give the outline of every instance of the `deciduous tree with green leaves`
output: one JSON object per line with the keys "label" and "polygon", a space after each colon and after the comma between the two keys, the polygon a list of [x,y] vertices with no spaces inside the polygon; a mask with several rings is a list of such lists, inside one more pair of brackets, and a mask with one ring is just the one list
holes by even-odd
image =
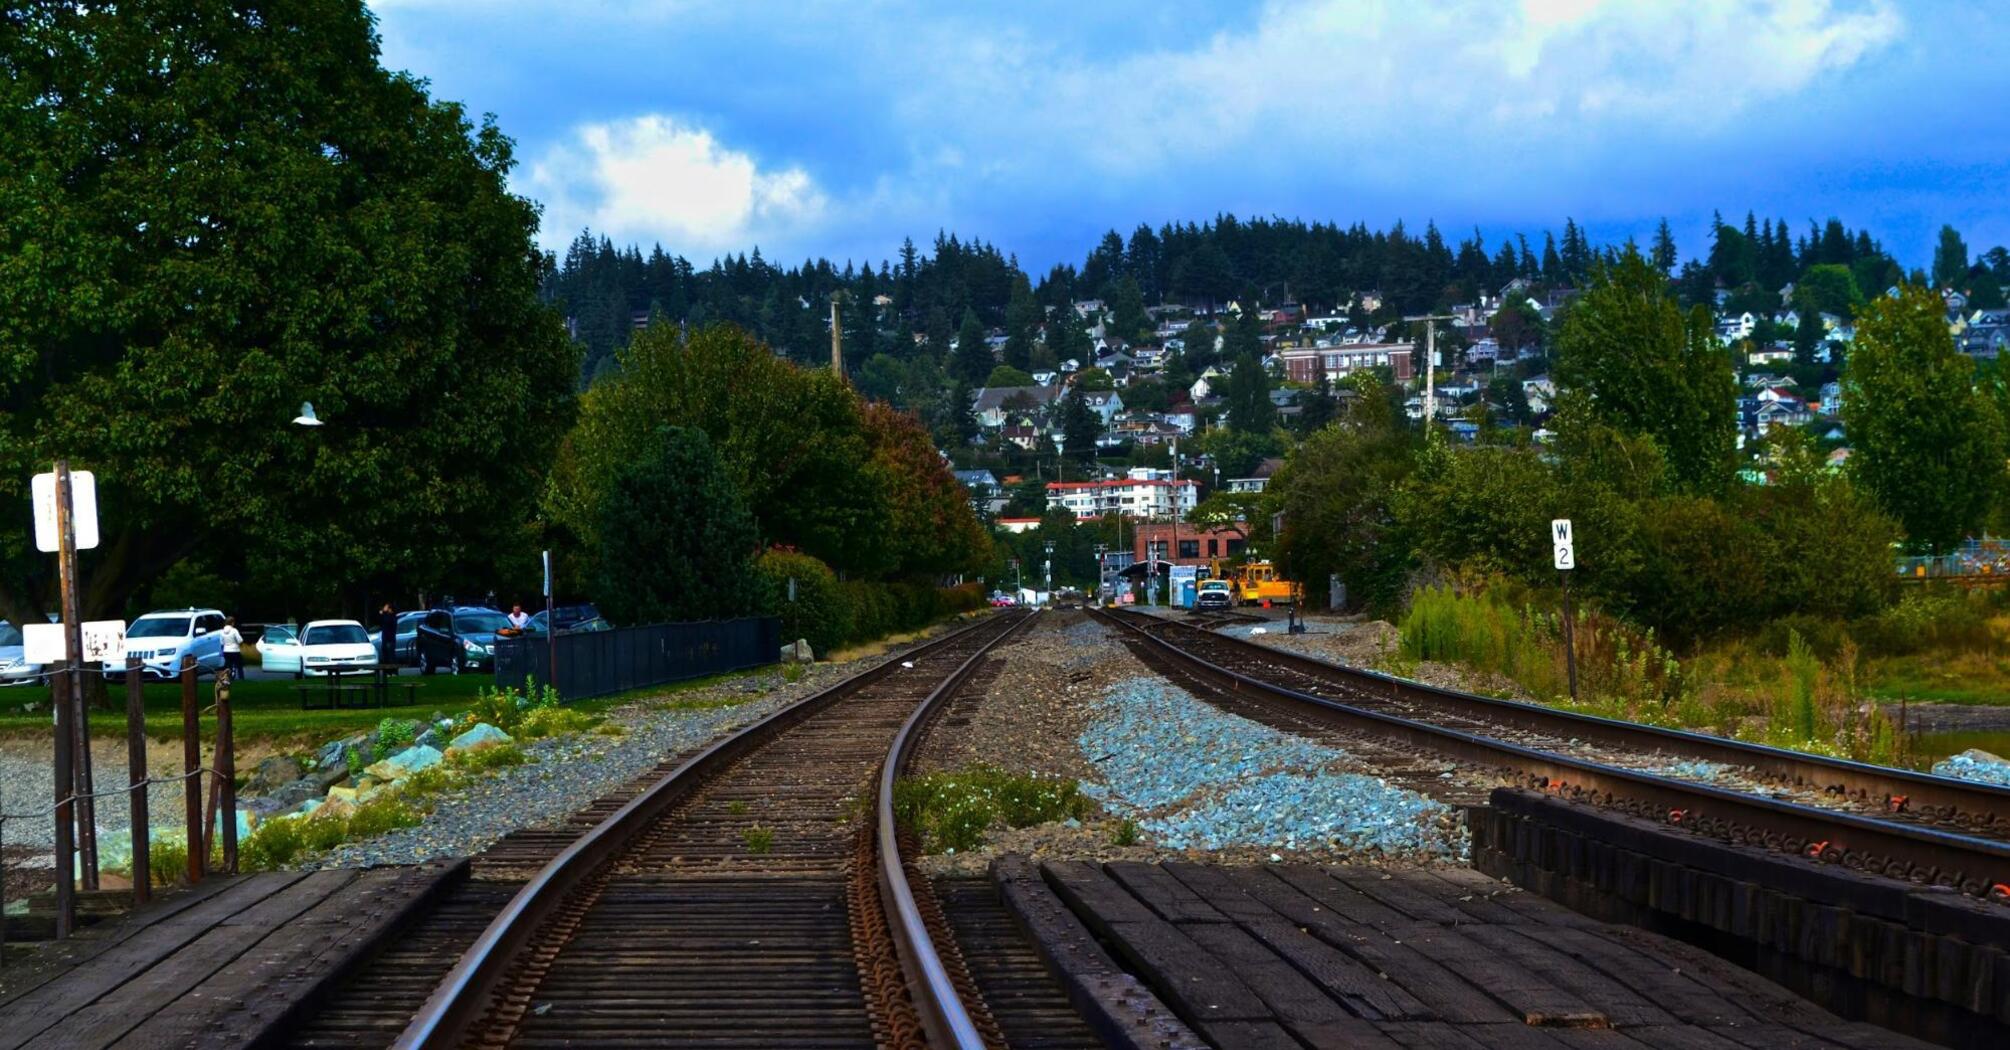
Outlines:
{"label": "deciduous tree with green leaves", "polygon": [[1730,479],[1735,438],[1736,380],[1730,357],[1717,342],[1708,310],[1698,307],[1684,314],[1664,279],[1638,252],[1628,248],[1614,265],[1598,267],[1586,291],[1573,305],[1557,335],[1556,377],[1563,392],[1584,402],[1588,419],[1605,423],[1624,431],[1649,436],[1662,448],[1678,483],[1697,491],[1719,490]]}
{"label": "deciduous tree with green leaves", "polygon": [[1853,476],[1903,528],[1910,543],[1934,553],[1949,550],[1979,527],[2003,487],[2005,470],[2004,420],[1992,400],[1977,387],[1974,364],[1954,348],[1940,294],[1923,286],[1907,284],[1896,297],[1881,297],[1864,308],[1844,371],[1844,420],[1853,449],[1849,464]]}
{"label": "deciduous tree with green leaves", "polygon": [[[98,476],[104,544],[82,558],[85,615],[122,615],[137,588],[198,551],[217,569],[321,609],[363,587],[471,586],[536,548],[527,532],[543,466],[570,420],[580,360],[556,313],[538,301],[537,207],[508,191],[512,144],[493,126],[429,96],[422,81],[383,69],[369,13],[357,0],[317,0],[251,7],[222,0],[140,0],[128,4],[13,4],[0,19],[0,319],[0,521],[0,613],[18,621],[37,618],[52,600],[52,558],[28,553],[26,481],[58,456]],[[287,425],[306,400],[328,425],[312,430]]]}

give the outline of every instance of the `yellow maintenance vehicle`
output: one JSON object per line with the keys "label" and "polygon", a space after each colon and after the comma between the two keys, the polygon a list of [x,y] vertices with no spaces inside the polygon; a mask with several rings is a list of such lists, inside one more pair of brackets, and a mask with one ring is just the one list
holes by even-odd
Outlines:
{"label": "yellow maintenance vehicle", "polygon": [[1295,585],[1281,576],[1270,561],[1249,561],[1240,565],[1223,567],[1223,573],[1233,584],[1238,602],[1247,605],[1292,604],[1297,594]]}

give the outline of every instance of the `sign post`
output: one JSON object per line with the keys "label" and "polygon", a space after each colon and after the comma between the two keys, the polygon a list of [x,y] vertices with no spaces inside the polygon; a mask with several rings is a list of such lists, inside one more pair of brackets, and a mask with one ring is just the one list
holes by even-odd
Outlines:
{"label": "sign post", "polygon": [[1568,585],[1569,574],[1575,567],[1573,526],[1569,519],[1554,519],[1551,523],[1551,536],[1553,543],[1553,562],[1562,584],[1564,629],[1569,690],[1573,701],[1577,699],[1577,675],[1574,652],[1574,615]]}
{"label": "sign post", "polygon": [[85,888],[97,888],[97,859],[88,731],[81,666],[85,655],[77,574],[77,550],[95,548],[99,542],[95,482],[91,472],[71,472],[66,461],[58,459],[51,472],[37,475],[30,481],[37,546],[40,551],[57,553],[62,632],[63,689],[52,689],[55,711],[54,767],[57,799],[55,819],[57,937],[67,937],[74,923],[74,880],[80,870]]}
{"label": "sign post", "polygon": [[542,552],[544,592],[548,649],[548,685],[555,687],[557,677],[556,646],[557,627],[555,617],[554,594],[551,551],[547,549]]}

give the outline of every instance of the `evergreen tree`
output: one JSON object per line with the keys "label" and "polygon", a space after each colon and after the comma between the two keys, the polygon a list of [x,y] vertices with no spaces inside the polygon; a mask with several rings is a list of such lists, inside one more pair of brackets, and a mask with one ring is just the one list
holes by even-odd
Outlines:
{"label": "evergreen tree", "polygon": [[1270,382],[1268,374],[1256,355],[1245,353],[1237,357],[1229,377],[1227,402],[1229,428],[1245,434],[1266,435],[1273,429],[1276,412],[1269,398]]}
{"label": "evergreen tree", "polygon": [[1262,325],[1257,307],[1253,301],[1242,303],[1242,308],[1224,334],[1222,357],[1229,360],[1238,360],[1246,356],[1260,359],[1262,352],[1261,333]]}
{"label": "evergreen tree", "polygon": [[929,356],[938,362],[948,359],[950,352],[950,345],[955,335],[950,325],[948,313],[941,305],[929,307],[925,325],[926,351]]}
{"label": "evergreen tree", "polygon": [[1033,298],[1032,289],[1022,273],[1014,278],[1006,311],[1006,325],[1007,337],[1002,356],[1005,364],[1029,372],[1033,367],[1033,348],[1036,328],[1040,319],[1040,308]]}
{"label": "evergreen tree", "polygon": [[1543,280],[1553,283],[1563,283],[1566,278],[1564,264],[1558,253],[1554,236],[1545,232],[1545,246],[1542,253],[1541,276]]}
{"label": "evergreen tree", "polygon": [[966,447],[975,441],[981,432],[974,411],[974,393],[969,384],[959,380],[952,387],[943,427],[938,434],[938,440],[946,447]]}
{"label": "evergreen tree", "polygon": [[1056,363],[1070,359],[1084,360],[1088,357],[1090,345],[1087,332],[1081,327],[1080,319],[1071,305],[1065,304],[1055,308],[1047,320],[1044,336],[1044,343]]}
{"label": "evergreen tree", "polygon": [[1103,432],[1102,418],[1087,404],[1084,393],[1076,388],[1063,399],[1061,424],[1062,424],[1064,454],[1088,464],[1095,458],[1097,440]]}
{"label": "evergreen tree", "polygon": [[1677,250],[1668,221],[1664,217],[1659,223],[1655,234],[1650,257],[1652,264],[1665,276],[1671,275],[1678,260]]}
{"label": "evergreen tree", "polygon": [[1958,232],[1950,225],[1943,225],[1939,233],[1932,264],[1932,277],[1935,286],[1941,288],[1957,288],[1966,284],[1969,270],[1967,246]]}
{"label": "evergreen tree", "polygon": [[985,330],[973,309],[966,307],[958,333],[951,371],[955,378],[972,386],[979,386],[983,384],[995,365],[996,361],[986,340]]}
{"label": "evergreen tree", "polygon": [[1109,334],[1130,343],[1139,342],[1149,337],[1152,327],[1146,311],[1139,282],[1132,276],[1126,275],[1115,283],[1110,292]]}

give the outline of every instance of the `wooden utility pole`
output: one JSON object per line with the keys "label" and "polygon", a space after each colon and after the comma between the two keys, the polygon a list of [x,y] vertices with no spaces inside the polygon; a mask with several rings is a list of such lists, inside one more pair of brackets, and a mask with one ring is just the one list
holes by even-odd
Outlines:
{"label": "wooden utility pole", "polygon": [[1406,322],[1423,321],[1426,325],[1426,337],[1424,383],[1424,427],[1427,433],[1435,418],[1435,370],[1436,362],[1435,339],[1435,321],[1457,319],[1450,315],[1424,315],[1404,318]]}
{"label": "wooden utility pole", "polygon": [[58,539],[59,597],[64,630],[66,696],[61,700],[70,713],[71,784],[75,800],[72,813],[77,826],[76,846],[84,888],[94,890],[98,888],[95,818],[88,723],[82,672],[82,639],[77,557],[77,538],[71,474],[66,459],[55,462],[55,505]]}
{"label": "wooden utility pole", "polygon": [[831,367],[834,373],[842,382],[847,378],[843,362],[842,337],[840,318],[839,297],[834,293],[830,302]]}

